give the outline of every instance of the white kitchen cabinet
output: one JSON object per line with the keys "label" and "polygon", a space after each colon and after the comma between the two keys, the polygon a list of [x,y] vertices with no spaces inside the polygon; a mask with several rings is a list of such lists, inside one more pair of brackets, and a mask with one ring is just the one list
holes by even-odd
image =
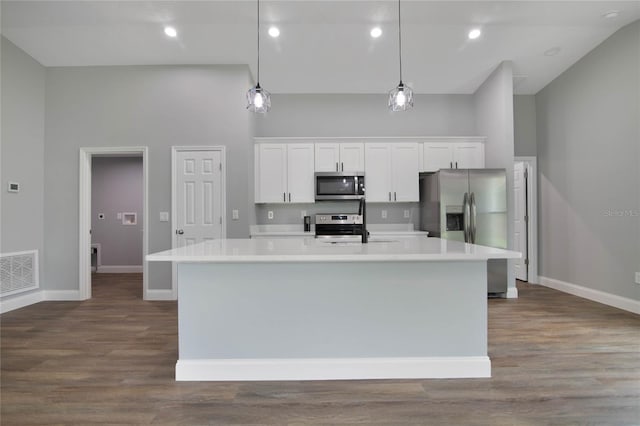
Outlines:
{"label": "white kitchen cabinet", "polygon": [[484,143],[480,142],[425,142],[423,145],[423,167],[422,171],[431,172],[441,169],[461,168],[484,168]]}
{"label": "white kitchen cabinet", "polygon": [[370,202],[414,202],[419,201],[418,177],[419,169],[419,148],[417,143],[370,143],[365,145],[365,177],[366,199]]}
{"label": "white kitchen cabinet", "polygon": [[314,203],[314,185],[313,181],[314,165],[314,145],[310,143],[293,143],[289,144],[265,143],[255,145],[255,203]]}
{"label": "white kitchen cabinet", "polygon": [[315,144],[315,172],[345,171],[349,172],[356,171],[364,171],[364,143],[355,143],[323,142]]}

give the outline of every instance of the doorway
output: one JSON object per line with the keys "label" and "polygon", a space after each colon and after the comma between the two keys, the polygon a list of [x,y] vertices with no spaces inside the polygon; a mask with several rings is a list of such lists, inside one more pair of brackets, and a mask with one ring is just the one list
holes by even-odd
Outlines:
{"label": "doorway", "polygon": [[538,283],[537,262],[537,173],[535,157],[516,157],[514,165],[514,191],[515,203],[514,226],[514,250],[522,252],[522,258],[515,261],[514,266],[516,279],[526,282],[533,283]]}
{"label": "doorway", "polygon": [[[226,238],[226,221],[225,150],[224,146],[195,147],[172,147],[172,248],[176,248],[199,243],[209,240]],[[172,268],[172,291],[175,299],[177,296],[177,269],[174,264]]]}
{"label": "doorway", "polygon": [[[92,298],[91,275],[93,266],[104,271],[105,266],[97,263],[96,258],[100,258],[100,264],[105,262],[102,244],[98,246],[92,245],[92,224],[100,220],[110,220],[118,223],[124,230],[136,228],[137,233],[141,233],[141,248],[140,265],[115,265],[110,272],[142,272],[142,293],[143,299],[148,299],[148,263],[145,259],[148,249],[148,147],[100,147],[96,148],[80,148],[79,179],[79,287],[81,300]],[[96,218],[92,213],[92,189],[93,159],[106,157],[136,157],[141,158],[142,168],[142,201],[140,211],[130,211],[96,212]],[[97,218],[101,213],[105,215],[103,219]],[[141,220],[142,226],[136,227]],[[95,254],[97,246],[99,251]]]}

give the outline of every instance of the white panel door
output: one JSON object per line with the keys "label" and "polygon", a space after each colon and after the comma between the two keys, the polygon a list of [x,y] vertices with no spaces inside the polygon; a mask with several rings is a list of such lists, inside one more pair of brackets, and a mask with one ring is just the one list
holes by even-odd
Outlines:
{"label": "white panel door", "polygon": [[296,144],[288,144],[287,151],[287,180],[288,184],[287,197],[287,202],[296,203],[312,203],[315,201],[314,186],[314,144]]}
{"label": "white panel door", "polygon": [[348,172],[361,172],[365,170],[364,164],[365,160],[364,147],[364,143],[340,143],[340,170]]}
{"label": "white panel door", "polygon": [[340,144],[336,143],[315,143],[315,172],[330,172],[339,171],[340,167]]}
{"label": "white panel door", "polygon": [[443,169],[447,169],[454,168],[453,163],[453,149],[451,143],[438,143],[426,142],[424,145],[423,171],[428,172],[434,172]]}
{"label": "white panel door", "polygon": [[387,202],[391,201],[392,184],[391,167],[391,148],[389,144],[379,143],[367,143],[365,146],[365,188],[366,200],[369,202]]}
{"label": "white panel door", "polygon": [[178,151],[176,157],[176,202],[177,246],[191,245],[212,239],[221,238],[223,225],[222,220],[222,190],[221,151]]}
{"label": "white panel door", "polygon": [[527,223],[525,219],[527,213],[526,204],[526,188],[525,171],[526,165],[522,162],[516,162],[514,165],[514,185],[515,207],[514,218],[515,222],[514,231],[514,250],[523,253],[522,258],[514,260],[515,273],[516,279],[528,281],[528,269],[525,262],[527,250]]}
{"label": "white panel door", "polygon": [[392,182],[393,188],[392,201],[396,202],[415,202],[419,201],[419,149],[417,143],[393,143],[391,155],[392,163]]}
{"label": "white panel door", "polygon": [[484,168],[484,145],[481,143],[455,143],[453,146],[453,156],[454,168],[464,169],[467,168]]}
{"label": "white panel door", "polygon": [[282,203],[286,202],[287,184],[287,144],[260,144],[255,147],[258,151],[257,161],[256,198],[255,202],[270,203]]}

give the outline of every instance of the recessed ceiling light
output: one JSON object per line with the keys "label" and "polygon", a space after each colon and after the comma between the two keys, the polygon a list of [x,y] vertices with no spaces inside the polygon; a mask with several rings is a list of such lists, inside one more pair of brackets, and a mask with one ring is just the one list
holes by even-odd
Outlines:
{"label": "recessed ceiling light", "polygon": [[556,56],[561,50],[561,48],[556,46],[545,51],[544,54],[546,56]]}
{"label": "recessed ceiling light", "polygon": [[277,27],[273,26],[271,26],[268,31],[268,33],[271,37],[276,38],[280,35],[280,31]]}
{"label": "recessed ceiling light", "polygon": [[172,38],[177,36],[177,32],[175,28],[170,26],[166,26],[164,29],[164,32],[167,36],[172,37]]}
{"label": "recessed ceiling light", "polygon": [[619,11],[617,10],[610,10],[602,15],[603,18],[608,19],[615,18],[619,16]]}
{"label": "recessed ceiling light", "polygon": [[382,29],[379,27],[373,27],[375,28],[371,29],[370,34],[372,38],[377,38],[381,36],[382,34]]}
{"label": "recessed ceiling light", "polygon": [[477,29],[472,29],[468,34],[468,38],[471,39],[477,39],[481,34],[481,30],[476,28]]}

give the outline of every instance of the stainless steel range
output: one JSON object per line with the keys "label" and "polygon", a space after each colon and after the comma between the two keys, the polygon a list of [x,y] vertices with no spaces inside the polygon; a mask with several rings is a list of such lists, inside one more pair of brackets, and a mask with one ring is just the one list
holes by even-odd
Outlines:
{"label": "stainless steel range", "polygon": [[316,226],[315,226],[317,238],[347,238],[357,236],[362,236],[364,228],[364,222],[363,215],[350,213],[346,214],[327,213],[325,214],[316,214],[315,219]]}

